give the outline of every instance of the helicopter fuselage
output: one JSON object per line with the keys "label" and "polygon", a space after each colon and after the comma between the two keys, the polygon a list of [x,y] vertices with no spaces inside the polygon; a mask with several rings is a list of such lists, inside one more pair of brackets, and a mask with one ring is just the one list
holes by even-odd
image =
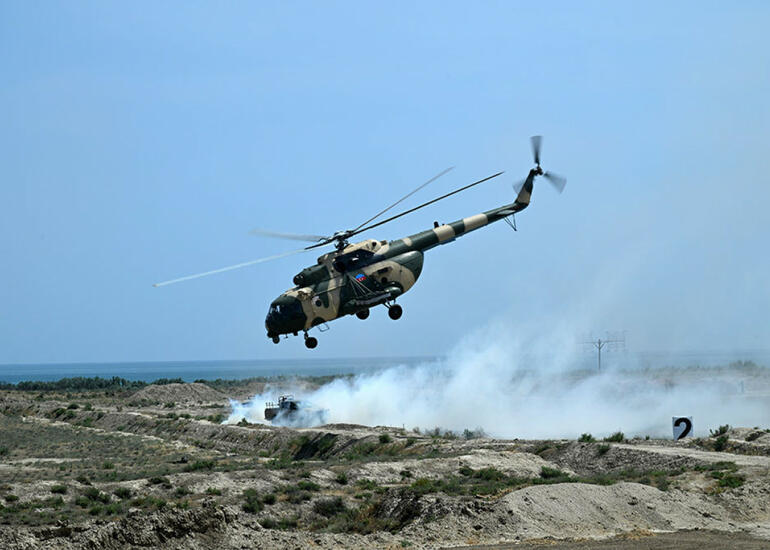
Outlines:
{"label": "helicopter fuselage", "polygon": [[300,332],[344,316],[355,314],[365,315],[371,307],[382,304],[388,305],[414,285],[422,271],[425,252],[437,246],[448,243],[465,234],[505,218],[525,208],[529,203],[531,184],[518,195],[516,202],[447,224],[434,224],[434,228],[394,241],[367,240],[345,246],[339,250],[320,256],[316,265],[304,269],[294,277],[295,287],[285,292],[272,302],[265,323],[268,337],[277,342],[279,335]]}

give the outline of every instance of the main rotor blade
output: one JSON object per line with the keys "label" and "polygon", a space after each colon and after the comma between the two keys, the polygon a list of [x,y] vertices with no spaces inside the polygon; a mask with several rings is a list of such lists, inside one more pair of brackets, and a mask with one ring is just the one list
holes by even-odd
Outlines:
{"label": "main rotor blade", "polygon": [[277,259],[307,251],[304,249],[299,249],[297,250],[291,251],[267,257],[213,270],[197,274],[190,275],[171,280],[153,284],[153,287],[159,287],[198,278],[237,269],[244,267]]}
{"label": "main rotor blade", "polygon": [[533,153],[533,157],[536,164],[540,166],[540,152],[542,140],[542,136],[531,136],[531,144]]}
{"label": "main rotor blade", "polygon": [[558,175],[551,172],[545,172],[543,175],[554,187],[559,193],[563,192],[567,182],[566,178]]}
{"label": "main rotor blade", "polygon": [[428,180],[424,183],[383,210],[350,231],[354,232],[377,218],[402,202],[431,183],[454,169],[454,166],[450,166]]}
{"label": "main rotor blade", "polygon": [[309,234],[297,234],[276,232],[259,229],[254,229],[249,232],[249,234],[274,238],[312,242],[319,242],[328,239],[328,237]]}
{"label": "main rotor blade", "polygon": [[503,171],[497,173],[482,179],[451,192],[406,211],[366,227],[356,230],[348,236],[351,236],[382,225],[434,203],[484,182],[497,177],[504,173]]}

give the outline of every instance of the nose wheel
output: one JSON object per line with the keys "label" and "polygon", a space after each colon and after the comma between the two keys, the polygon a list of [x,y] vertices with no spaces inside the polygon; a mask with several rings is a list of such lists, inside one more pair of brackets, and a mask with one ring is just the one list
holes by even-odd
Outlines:
{"label": "nose wheel", "polygon": [[390,318],[394,320],[398,320],[402,316],[403,312],[402,308],[399,304],[394,304],[388,308],[388,314]]}
{"label": "nose wheel", "polygon": [[309,349],[314,349],[318,344],[317,338],[308,336],[306,332],[305,334],[305,346]]}
{"label": "nose wheel", "polygon": [[279,344],[280,342],[280,337],[278,336],[273,336],[272,338],[272,342],[275,344]]}

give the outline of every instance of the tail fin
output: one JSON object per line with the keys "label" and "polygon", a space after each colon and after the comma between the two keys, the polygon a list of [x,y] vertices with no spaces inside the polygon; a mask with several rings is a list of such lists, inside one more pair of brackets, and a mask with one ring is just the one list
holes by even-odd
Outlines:
{"label": "tail fin", "polygon": [[528,206],[530,202],[533,189],[534,178],[538,175],[538,169],[531,169],[526,179],[521,183],[515,186],[515,190],[518,192],[515,203],[518,211],[522,210]]}

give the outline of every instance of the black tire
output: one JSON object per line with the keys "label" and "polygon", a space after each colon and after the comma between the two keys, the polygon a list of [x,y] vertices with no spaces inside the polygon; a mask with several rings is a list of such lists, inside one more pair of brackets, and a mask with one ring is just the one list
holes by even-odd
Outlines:
{"label": "black tire", "polygon": [[280,337],[278,336],[273,336],[272,339],[273,343],[278,344],[280,343]]}
{"label": "black tire", "polygon": [[357,318],[363,320],[367,319],[369,317],[370,311],[369,309],[364,309],[366,310],[361,310],[357,312],[356,313]]}
{"label": "black tire", "polygon": [[400,305],[394,305],[389,308],[388,313],[389,317],[394,320],[398,320],[402,315],[403,311]]}
{"label": "black tire", "polygon": [[309,337],[305,340],[305,344],[307,348],[312,349],[316,347],[318,343],[317,339],[313,337]]}

